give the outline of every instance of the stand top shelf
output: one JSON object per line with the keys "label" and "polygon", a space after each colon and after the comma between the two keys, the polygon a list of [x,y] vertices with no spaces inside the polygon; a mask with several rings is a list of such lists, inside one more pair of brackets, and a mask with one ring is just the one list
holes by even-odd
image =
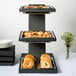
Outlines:
{"label": "stand top shelf", "polygon": [[51,12],[55,12],[57,10],[52,6],[41,4],[30,4],[27,6],[25,5],[20,7],[19,11],[24,13],[31,14],[47,14]]}

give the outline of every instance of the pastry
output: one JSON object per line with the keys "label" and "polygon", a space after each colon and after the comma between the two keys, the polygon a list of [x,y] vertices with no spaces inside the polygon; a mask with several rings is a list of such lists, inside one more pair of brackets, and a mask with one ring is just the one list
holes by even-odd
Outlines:
{"label": "pastry", "polygon": [[42,31],[27,31],[29,32],[25,32],[23,33],[23,37],[30,38],[51,38],[52,36],[53,35],[49,32],[45,31],[46,32]]}
{"label": "pastry", "polygon": [[42,36],[44,33],[41,31],[40,30],[37,34],[40,36]]}
{"label": "pastry", "polygon": [[31,54],[29,54],[25,56],[22,63],[22,68],[25,69],[31,69],[35,67],[35,62],[36,58]]}
{"label": "pastry", "polygon": [[44,6],[41,8],[50,8],[48,6]]}
{"label": "pastry", "polygon": [[40,57],[40,68],[53,68],[52,63],[51,56],[47,54],[42,54]]}
{"label": "pastry", "polygon": [[29,54],[25,56],[24,59],[25,60],[28,58],[33,59],[35,61],[36,60],[34,56],[31,54]]}
{"label": "pastry", "polygon": [[34,68],[35,64],[34,60],[30,58],[26,58],[24,62],[23,60],[22,67],[24,69],[29,69]]}
{"label": "pastry", "polygon": [[25,8],[27,8],[27,6],[22,7]]}
{"label": "pastry", "polygon": [[45,59],[46,60],[41,60],[41,64],[40,62],[41,68],[53,68],[52,65],[52,64],[51,60]]}
{"label": "pastry", "polygon": [[47,54],[42,54],[40,58],[41,60],[45,59],[49,59],[50,61],[51,57]]}

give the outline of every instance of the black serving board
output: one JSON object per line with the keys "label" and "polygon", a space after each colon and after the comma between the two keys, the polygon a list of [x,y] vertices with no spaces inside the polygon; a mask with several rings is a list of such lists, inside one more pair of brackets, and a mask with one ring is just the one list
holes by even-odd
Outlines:
{"label": "black serving board", "polygon": [[0,58],[2,56],[3,57],[10,56],[14,56],[15,54],[15,45],[13,45],[13,46],[8,48],[4,48],[0,49]]}
{"label": "black serving board", "polygon": [[0,66],[9,66],[14,65],[15,59],[15,45],[12,46],[8,48],[0,48]]}
{"label": "black serving board", "polygon": [[0,66],[10,66],[16,64],[14,62],[16,61],[4,61],[6,62],[2,61],[4,62],[0,62]]}
{"label": "black serving board", "polygon": [[27,31],[22,31],[20,32],[19,41],[28,42],[32,43],[30,42],[35,43],[41,43],[53,41],[56,41],[56,37],[53,31],[49,33],[53,34],[52,35],[52,37],[50,38],[27,38],[23,37],[23,33]]}
{"label": "black serving board", "polygon": [[[52,6],[48,8],[24,8],[24,6],[21,6],[19,10],[20,12],[27,13],[46,13],[55,12],[57,10]],[[45,6],[47,5],[41,4],[29,4],[29,6],[33,6],[31,5],[36,6],[34,5],[38,6],[41,5]]]}
{"label": "black serving board", "polygon": [[0,57],[0,61],[14,61],[15,57],[16,56],[11,56],[13,57]]}
{"label": "black serving board", "polygon": [[[49,54],[52,58],[53,64],[53,68],[45,69],[34,68],[32,69],[23,69],[21,68],[22,60],[25,55],[28,55],[26,53],[22,53],[20,60],[19,71],[19,73],[57,73],[58,72],[56,64],[54,57],[52,53],[49,53]],[[36,58],[38,59],[40,58]],[[37,60],[37,61],[38,61],[39,60]]]}

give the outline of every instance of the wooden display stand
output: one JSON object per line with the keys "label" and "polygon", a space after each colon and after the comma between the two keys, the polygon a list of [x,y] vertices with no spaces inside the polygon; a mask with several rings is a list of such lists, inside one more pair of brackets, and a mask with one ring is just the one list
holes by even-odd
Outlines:
{"label": "wooden display stand", "polygon": [[[21,12],[27,13],[28,11],[29,17],[29,31],[45,31],[45,14],[50,12],[55,12],[53,9],[55,9],[54,7],[52,10],[54,11],[51,11],[51,9],[49,9],[48,8],[48,12],[47,9],[45,11],[46,11],[46,12],[44,12],[41,12],[41,8],[40,11],[39,10],[34,11],[36,10],[32,10],[32,12],[30,8],[30,10],[28,9],[23,9],[21,6],[20,11]],[[46,44],[43,42],[33,42],[31,43],[30,41],[29,46],[29,53],[34,55],[38,58],[39,58],[41,54],[46,53]],[[19,73],[57,73],[57,68],[55,63],[54,64],[55,68],[53,69],[43,69],[45,70],[41,69],[21,69],[21,62],[20,62]],[[56,41],[56,37],[54,35],[54,40],[51,39],[51,41]],[[21,58],[25,55],[26,54],[22,54],[22,57]],[[20,41],[25,41],[21,39]],[[39,11],[40,12],[36,12],[38,11]],[[23,60],[19,60],[21,61]],[[55,60],[53,61],[55,62]],[[42,9],[42,11],[43,11],[43,10]],[[31,12],[33,13],[30,13]]]}

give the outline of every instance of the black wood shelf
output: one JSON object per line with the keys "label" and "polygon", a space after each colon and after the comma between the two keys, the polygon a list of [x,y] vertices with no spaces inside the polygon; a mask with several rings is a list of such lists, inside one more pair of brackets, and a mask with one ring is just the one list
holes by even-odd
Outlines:
{"label": "black wood shelf", "polygon": [[22,31],[20,32],[19,41],[34,43],[43,43],[47,42],[56,41],[56,37],[53,31],[49,33],[53,34],[52,35],[52,37],[50,38],[27,38],[23,37],[23,33],[26,31]]}
{"label": "black wood shelf", "polygon": [[0,49],[0,57],[8,57],[16,55],[15,54],[15,45],[13,45],[13,46],[8,48],[4,48]]}
{"label": "black wood shelf", "polygon": [[[52,58],[52,60],[53,68],[44,69],[40,69],[36,67],[37,68],[29,69],[22,69],[22,67],[21,67],[24,56],[28,54],[26,53],[22,53],[20,61],[19,69],[19,73],[57,73],[58,72],[56,64],[55,59],[52,53],[48,53]],[[36,63],[38,64],[38,60],[41,58],[35,56],[37,59]]]}
{"label": "black wood shelf", "polygon": [[37,13],[41,14],[42,12],[42,14],[45,13],[55,12],[56,11],[55,8],[51,8],[51,7],[47,9],[48,8],[44,9],[29,9],[21,7],[19,11],[25,13],[32,13],[36,14]]}
{"label": "black wood shelf", "polygon": [[0,62],[7,61],[14,61],[15,57],[16,56],[11,56],[13,57],[0,57]]}
{"label": "black wood shelf", "polygon": [[[41,14],[42,12],[42,14],[46,13],[55,12],[56,10],[53,6],[46,8],[24,8],[24,6],[21,6],[19,10],[21,12],[30,14],[30,13],[34,14],[32,13],[37,14]],[[43,6],[47,6],[43,4],[31,4],[28,6],[35,6],[36,5],[37,6],[42,5]]]}

